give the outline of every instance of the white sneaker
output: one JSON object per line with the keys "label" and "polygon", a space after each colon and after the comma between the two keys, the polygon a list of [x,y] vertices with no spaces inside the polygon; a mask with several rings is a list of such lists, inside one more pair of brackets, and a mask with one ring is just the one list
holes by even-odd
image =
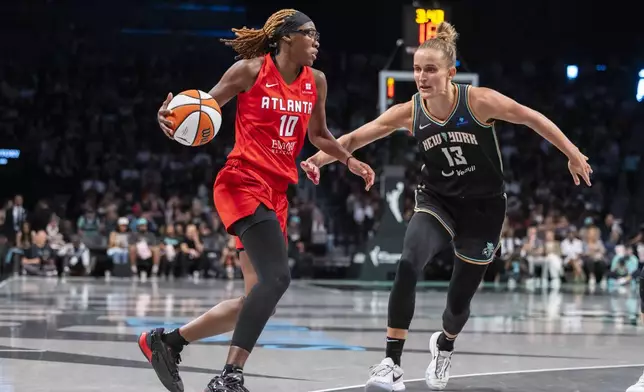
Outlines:
{"label": "white sneaker", "polygon": [[626,392],[644,392],[644,374],[639,378],[638,382],[627,389]]}
{"label": "white sneaker", "polygon": [[450,374],[451,362],[453,351],[450,352],[446,351],[439,351],[438,345],[437,341],[442,332],[436,332],[431,336],[429,344],[430,351],[432,356],[432,360],[427,369],[425,375],[425,381],[430,390],[435,390],[439,391],[446,389]]}
{"label": "white sneaker", "polygon": [[403,375],[404,373],[401,367],[395,364],[391,358],[386,358],[376,365],[375,365],[370,368],[370,377],[365,386],[365,392],[381,392],[404,391],[405,387],[403,380]]}

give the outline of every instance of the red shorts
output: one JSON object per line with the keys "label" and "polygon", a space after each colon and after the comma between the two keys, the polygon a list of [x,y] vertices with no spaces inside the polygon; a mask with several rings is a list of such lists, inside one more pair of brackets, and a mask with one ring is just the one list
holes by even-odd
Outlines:
{"label": "red shorts", "polygon": [[[215,207],[224,226],[229,233],[235,235],[231,230],[234,223],[241,219],[251,215],[255,212],[261,203],[275,212],[286,242],[287,238],[288,201],[285,191],[279,191],[270,186],[260,175],[251,170],[234,165],[226,164],[217,175],[213,189]],[[237,249],[244,249],[240,239],[235,237]]]}

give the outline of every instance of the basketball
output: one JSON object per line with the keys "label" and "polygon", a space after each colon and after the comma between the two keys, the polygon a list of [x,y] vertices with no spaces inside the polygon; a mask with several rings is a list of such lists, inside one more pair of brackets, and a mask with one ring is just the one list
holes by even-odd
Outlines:
{"label": "basketball", "polygon": [[174,140],[183,145],[195,147],[204,145],[212,140],[216,135],[221,127],[222,119],[221,110],[217,102],[208,94],[202,91],[193,89],[184,91],[176,95],[168,105],[168,109],[173,112],[167,117],[173,124],[174,135],[173,136]]}

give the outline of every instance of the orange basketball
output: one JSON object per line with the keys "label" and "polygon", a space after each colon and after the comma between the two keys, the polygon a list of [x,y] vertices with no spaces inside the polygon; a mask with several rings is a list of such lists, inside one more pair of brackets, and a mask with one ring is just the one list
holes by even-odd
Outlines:
{"label": "orange basketball", "polygon": [[181,144],[188,146],[201,146],[211,141],[216,135],[221,127],[222,119],[221,110],[217,102],[208,94],[199,90],[186,90],[173,97],[168,106],[173,113],[167,117],[173,124],[174,135],[173,136],[174,140]]}

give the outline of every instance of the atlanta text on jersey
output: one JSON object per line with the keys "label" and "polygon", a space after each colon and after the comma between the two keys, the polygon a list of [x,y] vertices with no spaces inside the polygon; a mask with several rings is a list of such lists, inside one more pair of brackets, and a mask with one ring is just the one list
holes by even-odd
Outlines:
{"label": "atlanta text on jersey", "polygon": [[313,104],[312,102],[297,100],[288,99],[284,99],[276,97],[269,97],[265,96],[262,97],[261,106],[262,109],[277,110],[284,112],[295,113],[308,114],[312,114]]}

